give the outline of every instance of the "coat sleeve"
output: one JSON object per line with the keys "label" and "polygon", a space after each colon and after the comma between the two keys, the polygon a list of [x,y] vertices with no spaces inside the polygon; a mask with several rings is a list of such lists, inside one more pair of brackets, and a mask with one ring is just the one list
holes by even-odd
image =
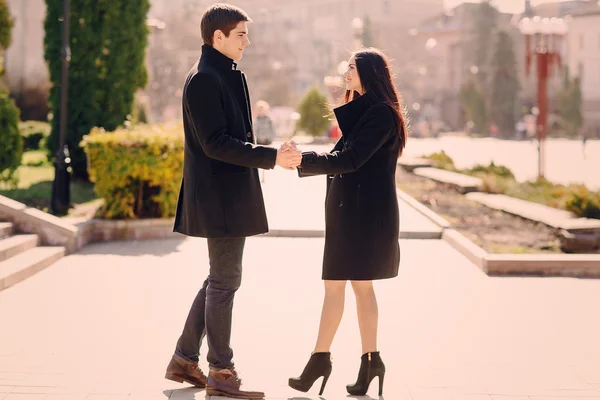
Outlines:
{"label": "coat sleeve", "polygon": [[299,168],[300,174],[318,175],[319,174],[337,174],[350,173],[357,170],[368,161],[383,144],[389,139],[395,124],[393,117],[392,110],[384,104],[374,106],[366,112],[364,125],[348,143],[344,150],[318,155],[314,152],[305,152],[302,156],[302,162]]}
{"label": "coat sleeve", "polygon": [[[322,175],[322,173],[315,172],[311,173],[302,169],[300,165],[297,170],[298,170],[298,175],[300,178],[314,176]],[[342,136],[335,144],[333,148],[330,153],[333,153],[337,151],[341,151],[343,148],[344,143],[344,139]]]}
{"label": "coat sleeve", "polygon": [[224,107],[222,101],[222,92],[214,78],[207,74],[198,74],[192,80],[186,92],[186,98],[193,123],[195,135],[198,142],[207,156],[214,159],[231,164],[252,168],[273,169],[276,163],[277,150],[273,148],[255,145],[235,138],[228,133]]}

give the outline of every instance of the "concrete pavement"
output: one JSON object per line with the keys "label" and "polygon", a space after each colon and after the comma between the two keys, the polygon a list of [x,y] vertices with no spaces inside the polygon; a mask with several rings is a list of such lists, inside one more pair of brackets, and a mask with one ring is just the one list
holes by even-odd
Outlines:
{"label": "concrete pavement", "polygon": [[[380,308],[380,349],[388,368],[384,397],[389,400],[478,399],[600,399],[600,326],[596,317],[600,296],[600,281],[544,278],[488,278],[445,243],[437,240],[402,240],[402,266],[398,279],[377,282]],[[207,271],[205,242],[200,239],[172,240],[92,245],[13,288],[0,293],[0,392],[0,400],[51,399],[204,399],[204,393],[163,379],[163,373],[193,298]],[[243,284],[236,299],[233,342],[236,362],[249,388],[265,389],[269,399],[317,399],[316,388],[306,395],[286,388],[287,378],[300,373],[314,345],[323,291],[319,278],[323,239],[261,238],[248,239]],[[348,290],[346,313],[333,347],[334,371],[324,395],[326,399],[346,399],[344,385],[355,380],[360,358],[359,338],[352,293]]]}
{"label": "concrete pavement", "polygon": [[[563,278],[490,278],[441,240],[401,240],[402,261],[399,278],[375,283],[380,305],[380,349],[387,368],[384,396],[386,400],[488,399],[600,399],[600,324],[596,315],[600,297],[600,281]],[[205,399],[205,392],[164,380],[164,371],[181,330],[190,305],[208,271],[206,240],[182,237],[172,240],[94,244],[66,258],[31,278],[0,293],[0,400],[62,399],[121,400]],[[320,274],[323,238],[288,238],[263,236],[248,239],[244,260],[244,280],[236,298],[233,341],[235,360],[248,389],[266,390],[267,399],[319,400],[316,387],[305,395],[286,387],[288,377],[300,374],[314,346],[323,294]],[[320,178],[298,179],[281,170],[267,173],[265,187],[271,227],[314,229],[322,217],[324,179]],[[328,400],[347,399],[344,387],[356,379],[361,352],[353,295],[348,287],[345,316],[333,346],[334,370],[323,397]],[[370,395],[376,395],[376,383],[372,385]]]}
{"label": "concrete pavement", "polygon": [[[271,234],[280,236],[323,237],[325,226],[325,217],[324,212],[325,202],[326,176],[299,178],[296,172],[289,171],[279,168],[264,173],[263,189]],[[441,238],[441,228],[405,202],[399,199],[400,219],[400,238]],[[305,148],[323,151],[325,146],[313,147],[305,146]]]}

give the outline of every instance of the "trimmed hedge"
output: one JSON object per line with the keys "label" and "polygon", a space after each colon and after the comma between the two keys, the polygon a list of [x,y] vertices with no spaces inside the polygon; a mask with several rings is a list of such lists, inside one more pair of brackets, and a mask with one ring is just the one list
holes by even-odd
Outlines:
{"label": "trimmed hedge", "polygon": [[91,181],[95,183],[95,192],[106,201],[99,217],[110,219],[166,218],[175,215],[183,168],[184,138],[181,125],[147,125],[141,124],[130,128],[123,128],[107,134],[103,129],[97,128],[83,138],[82,144],[88,159],[88,170]]}
{"label": "trimmed hedge", "polygon": [[45,147],[45,142],[50,134],[51,126],[48,122],[34,121],[25,121],[20,123],[19,124],[19,130],[21,134],[23,142],[23,147],[24,151],[31,150],[39,150]]}

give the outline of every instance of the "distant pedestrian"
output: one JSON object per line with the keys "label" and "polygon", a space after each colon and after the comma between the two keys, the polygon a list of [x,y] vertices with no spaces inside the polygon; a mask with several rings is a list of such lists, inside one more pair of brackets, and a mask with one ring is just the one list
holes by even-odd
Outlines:
{"label": "distant pedestrian", "polygon": [[582,138],[582,148],[583,158],[586,159],[586,147],[587,139],[587,134],[585,133],[583,133]]}
{"label": "distant pedestrian", "polygon": [[523,140],[525,137],[527,128],[526,124],[523,119],[521,119],[516,123],[515,130],[516,128],[517,140]]}
{"label": "distant pedestrian", "polygon": [[270,145],[273,141],[275,137],[275,131],[272,120],[269,114],[270,108],[269,104],[262,100],[261,100],[256,103],[256,117],[254,121],[254,130],[258,144],[263,145]]}

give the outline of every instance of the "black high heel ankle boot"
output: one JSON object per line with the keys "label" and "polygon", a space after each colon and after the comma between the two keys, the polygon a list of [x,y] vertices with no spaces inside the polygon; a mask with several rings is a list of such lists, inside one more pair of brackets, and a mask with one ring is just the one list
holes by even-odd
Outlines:
{"label": "black high heel ankle boot", "polygon": [[379,377],[379,396],[382,396],[385,371],[385,366],[380,356],[379,352],[370,352],[361,356],[361,364],[357,380],[355,384],[346,386],[347,390],[350,395],[363,396],[367,393],[370,383],[375,377]]}
{"label": "black high heel ankle boot", "polygon": [[319,397],[323,392],[326,384],[332,370],[332,364],[330,351],[325,353],[313,353],[310,358],[300,377],[296,378],[289,378],[289,386],[292,388],[302,392],[308,392],[314,383],[318,378],[323,377],[321,388],[319,393]]}

